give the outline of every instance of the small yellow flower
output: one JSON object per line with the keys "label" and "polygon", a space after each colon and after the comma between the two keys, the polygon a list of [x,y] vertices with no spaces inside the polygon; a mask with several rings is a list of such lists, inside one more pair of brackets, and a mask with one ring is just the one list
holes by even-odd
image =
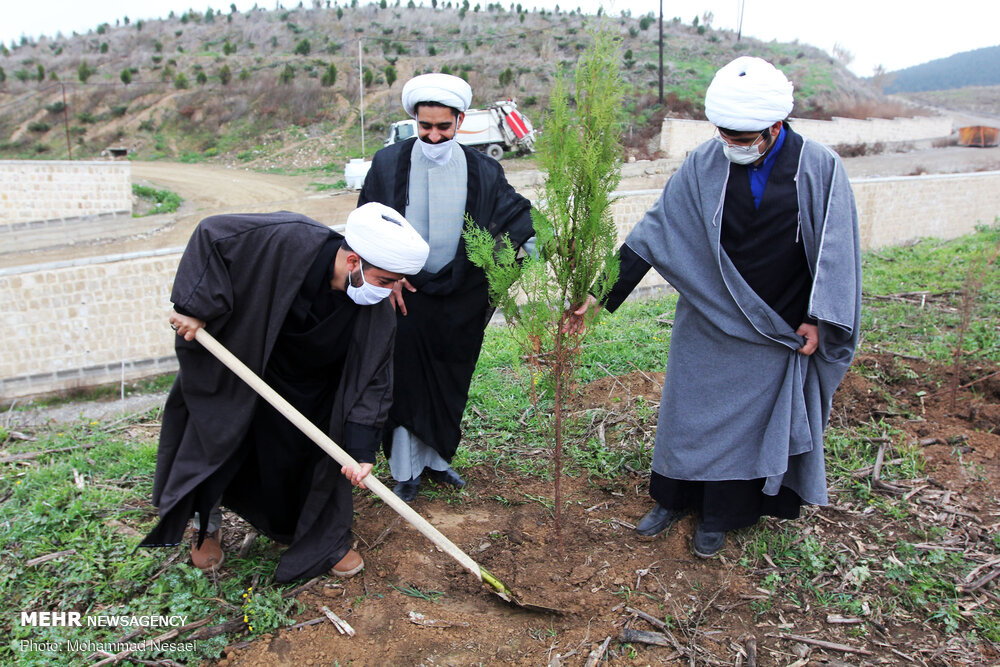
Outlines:
{"label": "small yellow flower", "polygon": [[245,623],[248,623],[248,616],[246,615],[244,615],[244,619],[243,619]]}
{"label": "small yellow flower", "polygon": [[15,485],[21,485],[22,481],[23,480],[17,480],[15,483]]}

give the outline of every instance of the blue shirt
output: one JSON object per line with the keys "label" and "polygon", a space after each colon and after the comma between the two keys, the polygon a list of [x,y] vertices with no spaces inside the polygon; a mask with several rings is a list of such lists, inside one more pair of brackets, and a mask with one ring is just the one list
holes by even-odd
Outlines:
{"label": "blue shirt", "polygon": [[773,148],[769,152],[762,163],[759,166],[753,165],[748,166],[747,171],[750,181],[750,185],[755,208],[759,208],[769,176],[774,165],[776,157],[779,153],[784,143],[786,132],[784,124],[782,124],[781,130]]}

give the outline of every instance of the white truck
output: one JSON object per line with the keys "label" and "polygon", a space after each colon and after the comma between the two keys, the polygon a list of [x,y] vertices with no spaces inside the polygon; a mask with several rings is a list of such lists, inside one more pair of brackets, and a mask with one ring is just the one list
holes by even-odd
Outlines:
{"label": "white truck", "polygon": [[[516,151],[520,154],[534,152],[535,132],[531,123],[517,108],[516,102],[512,100],[496,101],[483,109],[470,109],[466,111],[464,120],[457,133],[456,139],[460,143],[477,149],[497,160],[501,159],[505,151]],[[413,118],[391,124],[388,138],[383,142],[387,146],[416,136],[417,125]]]}

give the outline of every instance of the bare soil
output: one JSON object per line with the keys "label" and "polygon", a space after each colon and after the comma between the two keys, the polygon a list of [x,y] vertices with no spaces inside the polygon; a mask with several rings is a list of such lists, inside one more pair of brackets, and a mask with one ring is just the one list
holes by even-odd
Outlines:
{"label": "bare soil", "polygon": [[[216,665],[248,665],[581,665],[610,636],[604,664],[741,664],[752,639],[760,665],[1000,664],[997,646],[966,641],[961,633],[948,635],[915,610],[874,610],[853,624],[833,623],[840,611],[821,607],[804,591],[796,599],[761,587],[766,575],[780,570],[768,562],[739,563],[756,527],[730,535],[720,556],[704,561],[689,551],[694,519],[688,516],[658,538],[640,538],[631,527],[651,506],[646,471],[627,472],[612,481],[580,476],[563,480],[567,509],[560,543],[550,512],[539,499],[551,498],[551,484],[486,467],[463,471],[470,483],[465,493],[418,497],[413,506],[472,557],[531,602],[560,609],[563,613],[539,613],[504,602],[374,499],[358,496],[354,534],[367,566],[362,575],[344,581],[321,577],[299,594],[300,622],[322,617],[324,605],[351,624],[358,634],[349,639],[326,621],[233,644]],[[849,427],[881,419],[905,432],[906,441],[920,447],[928,465],[920,478],[892,482],[909,495],[916,515],[905,521],[891,519],[834,487],[830,507],[806,508],[795,529],[857,557],[863,555],[876,562],[887,556],[872,535],[879,533],[909,542],[923,542],[911,529],[918,524],[935,524],[942,533],[940,548],[961,550],[973,562],[997,561],[997,549],[989,540],[1000,524],[997,490],[1000,479],[1000,374],[995,366],[963,370],[953,408],[950,368],[886,355],[860,356],[835,398],[832,423]],[[639,397],[657,403],[663,376],[636,372],[619,378],[606,378],[582,388],[578,407],[592,409],[622,425]],[[638,612],[674,622],[665,631],[666,647],[621,641],[630,630],[660,631]],[[996,581],[962,596],[961,608],[998,607]],[[875,571],[863,593],[890,600],[889,582]],[[819,587],[843,591],[848,580],[839,574],[823,573]],[[436,600],[418,599],[403,590],[441,593]],[[619,446],[614,424],[605,434],[610,447]],[[243,535],[230,534],[227,547],[235,549]],[[824,649],[817,641],[839,646]]]}

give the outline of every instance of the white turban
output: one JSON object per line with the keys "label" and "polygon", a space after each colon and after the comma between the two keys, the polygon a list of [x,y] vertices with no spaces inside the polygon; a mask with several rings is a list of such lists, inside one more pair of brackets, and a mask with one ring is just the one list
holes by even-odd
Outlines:
{"label": "white turban", "polygon": [[705,101],[705,110],[708,120],[718,127],[739,131],[755,131],[764,129],[778,121],[786,119],[793,108],[793,84],[769,62],[759,58],[743,56],[734,60],[720,69],[707,89]]}
{"label": "white turban", "polygon": [[415,118],[416,114],[415,106],[422,102],[435,102],[456,109],[460,112],[464,112],[470,107],[472,99],[472,90],[469,84],[463,79],[456,76],[440,73],[430,73],[417,76],[411,79],[404,85],[401,96],[402,105],[407,114]]}
{"label": "white turban", "polygon": [[376,202],[369,202],[351,212],[347,219],[345,233],[346,243],[366,262],[390,272],[412,275],[418,273],[423,267],[429,253],[429,246],[419,234],[405,218],[392,208]]}

